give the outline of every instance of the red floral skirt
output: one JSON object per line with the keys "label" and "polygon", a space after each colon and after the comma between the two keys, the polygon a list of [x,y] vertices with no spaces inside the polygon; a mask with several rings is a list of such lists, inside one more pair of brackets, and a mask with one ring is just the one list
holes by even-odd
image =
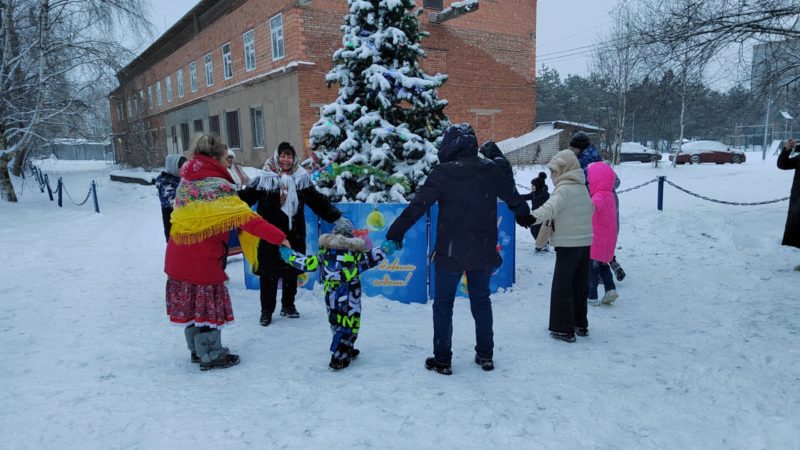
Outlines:
{"label": "red floral skirt", "polygon": [[201,285],[179,281],[169,278],[166,285],[166,308],[171,322],[184,325],[208,326],[214,328],[218,328],[234,321],[231,300],[227,289],[224,283]]}

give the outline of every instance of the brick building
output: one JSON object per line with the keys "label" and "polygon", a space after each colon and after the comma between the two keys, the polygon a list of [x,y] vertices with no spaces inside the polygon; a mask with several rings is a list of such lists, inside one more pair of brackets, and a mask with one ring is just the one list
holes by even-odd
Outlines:
{"label": "brick building", "polygon": [[[332,53],[341,46],[340,26],[347,11],[347,0],[201,0],[198,4],[118,74],[119,87],[110,94],[114,150],[118,162],[150,167],[160,166],[166,153],[186,152],[196,132],[218,133],[238,153],[237,160],[245,165],[260,166],[280,141],[290,141],[300,152],[307,153],[309,131],[319,117],[321,107],[337,98],[336,86],[326,87],[325,75],[332,67]],[[440,24],[430,22],[426,13],[421,16],[422,29],[431,35],[422,42],[429,57],[421,62],[426,73],[447,73],[450,78],[438,94],[450,102],[445,111],[452,122],[471,122],[481,140],[500,140],[529,132],[535,125],[535,42],[536,0],[482,0],[478,10]],[[454,0],[415,0],[430,13],[450,6]]]}

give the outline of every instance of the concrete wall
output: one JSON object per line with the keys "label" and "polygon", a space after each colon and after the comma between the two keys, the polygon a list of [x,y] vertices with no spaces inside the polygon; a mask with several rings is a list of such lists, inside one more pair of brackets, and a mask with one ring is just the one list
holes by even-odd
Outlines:
{"label": "concrete wall", "polygon": [[[290,72],[255,84],[214,96],[208,100],[208,115],[219,115],[222,138],[227,142],[229,137],[227,132],[225,112],[239,111],[240,149],[237,153],[237,162],[244,166],[261,167],[266,159],[271,155],[280,142],[288,141],[302,154],[304,140],[301,134],[299,102],[298,72]],[[263,108],[265,146],[258,148],[254,147],[251,108]]]}
{"label": "concrete wall", "polygon": [[512,152],[510,152],[506,155],[512,165],[521,165],[548,164],[550,160],[556,153],[562,149],[560,145],[560,136],[566,134],[563,132],[549,137],[541,141],[530,144]]}
{"label": "concrete wall", "polygon": [[[207,134],[209,130],[208,118],[209,114],[208,102],[200,102],[183,108],[171,111],[165,115],[166,143],[168,153],[181,153],[189,150],[188,148],[184,148],[181,137],[181,123],[187,123],[189,127],[189,142],[187,146],[191,146],[191,140],[195,135],[193,122],[196,120],[203,120],[203,129]],[[173,140],[172,128],[174,125],[177,139]],[[178,143],[175,146],[174,142]]]}

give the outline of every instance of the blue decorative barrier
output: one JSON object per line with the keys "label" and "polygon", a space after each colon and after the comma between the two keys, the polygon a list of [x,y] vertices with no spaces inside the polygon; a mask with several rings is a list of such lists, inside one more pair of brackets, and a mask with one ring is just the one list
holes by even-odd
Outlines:
{"label": "blue decorative barrier", "polygon": [[[311,209],[305,206],[306,232],[306,245],[308,254],[315,254],[318,250],[318,244],[319,230],[318,226],[319,218]],[[244,271],[245,285],[246,289],[260,290],[260,281],[259,276],[251,273],[251,266],[244,258]],[[298,277],[298,287],[311,290],[319,279],[318,272],[301,273]],[[277,286],[282,287],[282,279]]]}
{"label": "blue decorative barrier", "polygon": [[[387,298],[405,303],[425,303],[427,299],[427,218],[423,217],[406,233],[402,248],[381,264],[367,271],[361,276],[363,293],[370,296],[382,295]],[[355,226],[355,235],[366,240],[369,247],[380,246],[384,241],[388,227],[405,208],[405,204],[385,204],[341,203],[336,205]],[[332,225],[322,221],[320,228],[320,233],[327,233],[332,229]]]}
{"label": "blue decorative barrier", "polygon": [[[405,235],[402,248],[378,266],[367,271],[361,276],[363,291],[367,296],[382,296],[405,303],[426,303],[433,292],[433,271],[428,270],[429,255],[435,246],[436,224],[438,204],[430,210],[430,220],[425,216],[415,223]],[[369,247],[380,246],[384,241],[388,228],[407,205],[396,204],[341,203],[336,205],[347,219],[354,223],[356,236],[365,239]],[[515,280],[515,224],[514,215],[503,202],[498,202],[498,248],[504,263],[494,271],[490,284],[491,292],[511,287]],[[321,233],[327,233],[333,228],[332,224],[321,220],[306,206],[307,254],[318,252],[318,238]],[[318,279],[318,272],[305,274],[298,279],[298,285],[311,290]],[[248,289],[259,289],[259,277],[251,274],[249,266],[245,260],[245,284]],[[456,295],[467,297],[467,283],[463,277]]]}

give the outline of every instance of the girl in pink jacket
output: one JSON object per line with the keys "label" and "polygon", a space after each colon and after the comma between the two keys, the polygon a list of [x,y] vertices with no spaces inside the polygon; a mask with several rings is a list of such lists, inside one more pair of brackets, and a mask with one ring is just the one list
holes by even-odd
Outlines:
{"label": "girl in pink jacket", "polygon": [[617,238],[616,208],[613,191],[616,176],[611,166],[604,162],[597,162],[589,165],[587,171],[588,185],[594,209],[592,220],[593,238],[590,251],[591,264],[589,282],[589,300],[598,300],[598,282],[602,277],[605,293],[601,301],[602,304],[610,304],[618,298],[611,270],[608,263],[613,259]]}

